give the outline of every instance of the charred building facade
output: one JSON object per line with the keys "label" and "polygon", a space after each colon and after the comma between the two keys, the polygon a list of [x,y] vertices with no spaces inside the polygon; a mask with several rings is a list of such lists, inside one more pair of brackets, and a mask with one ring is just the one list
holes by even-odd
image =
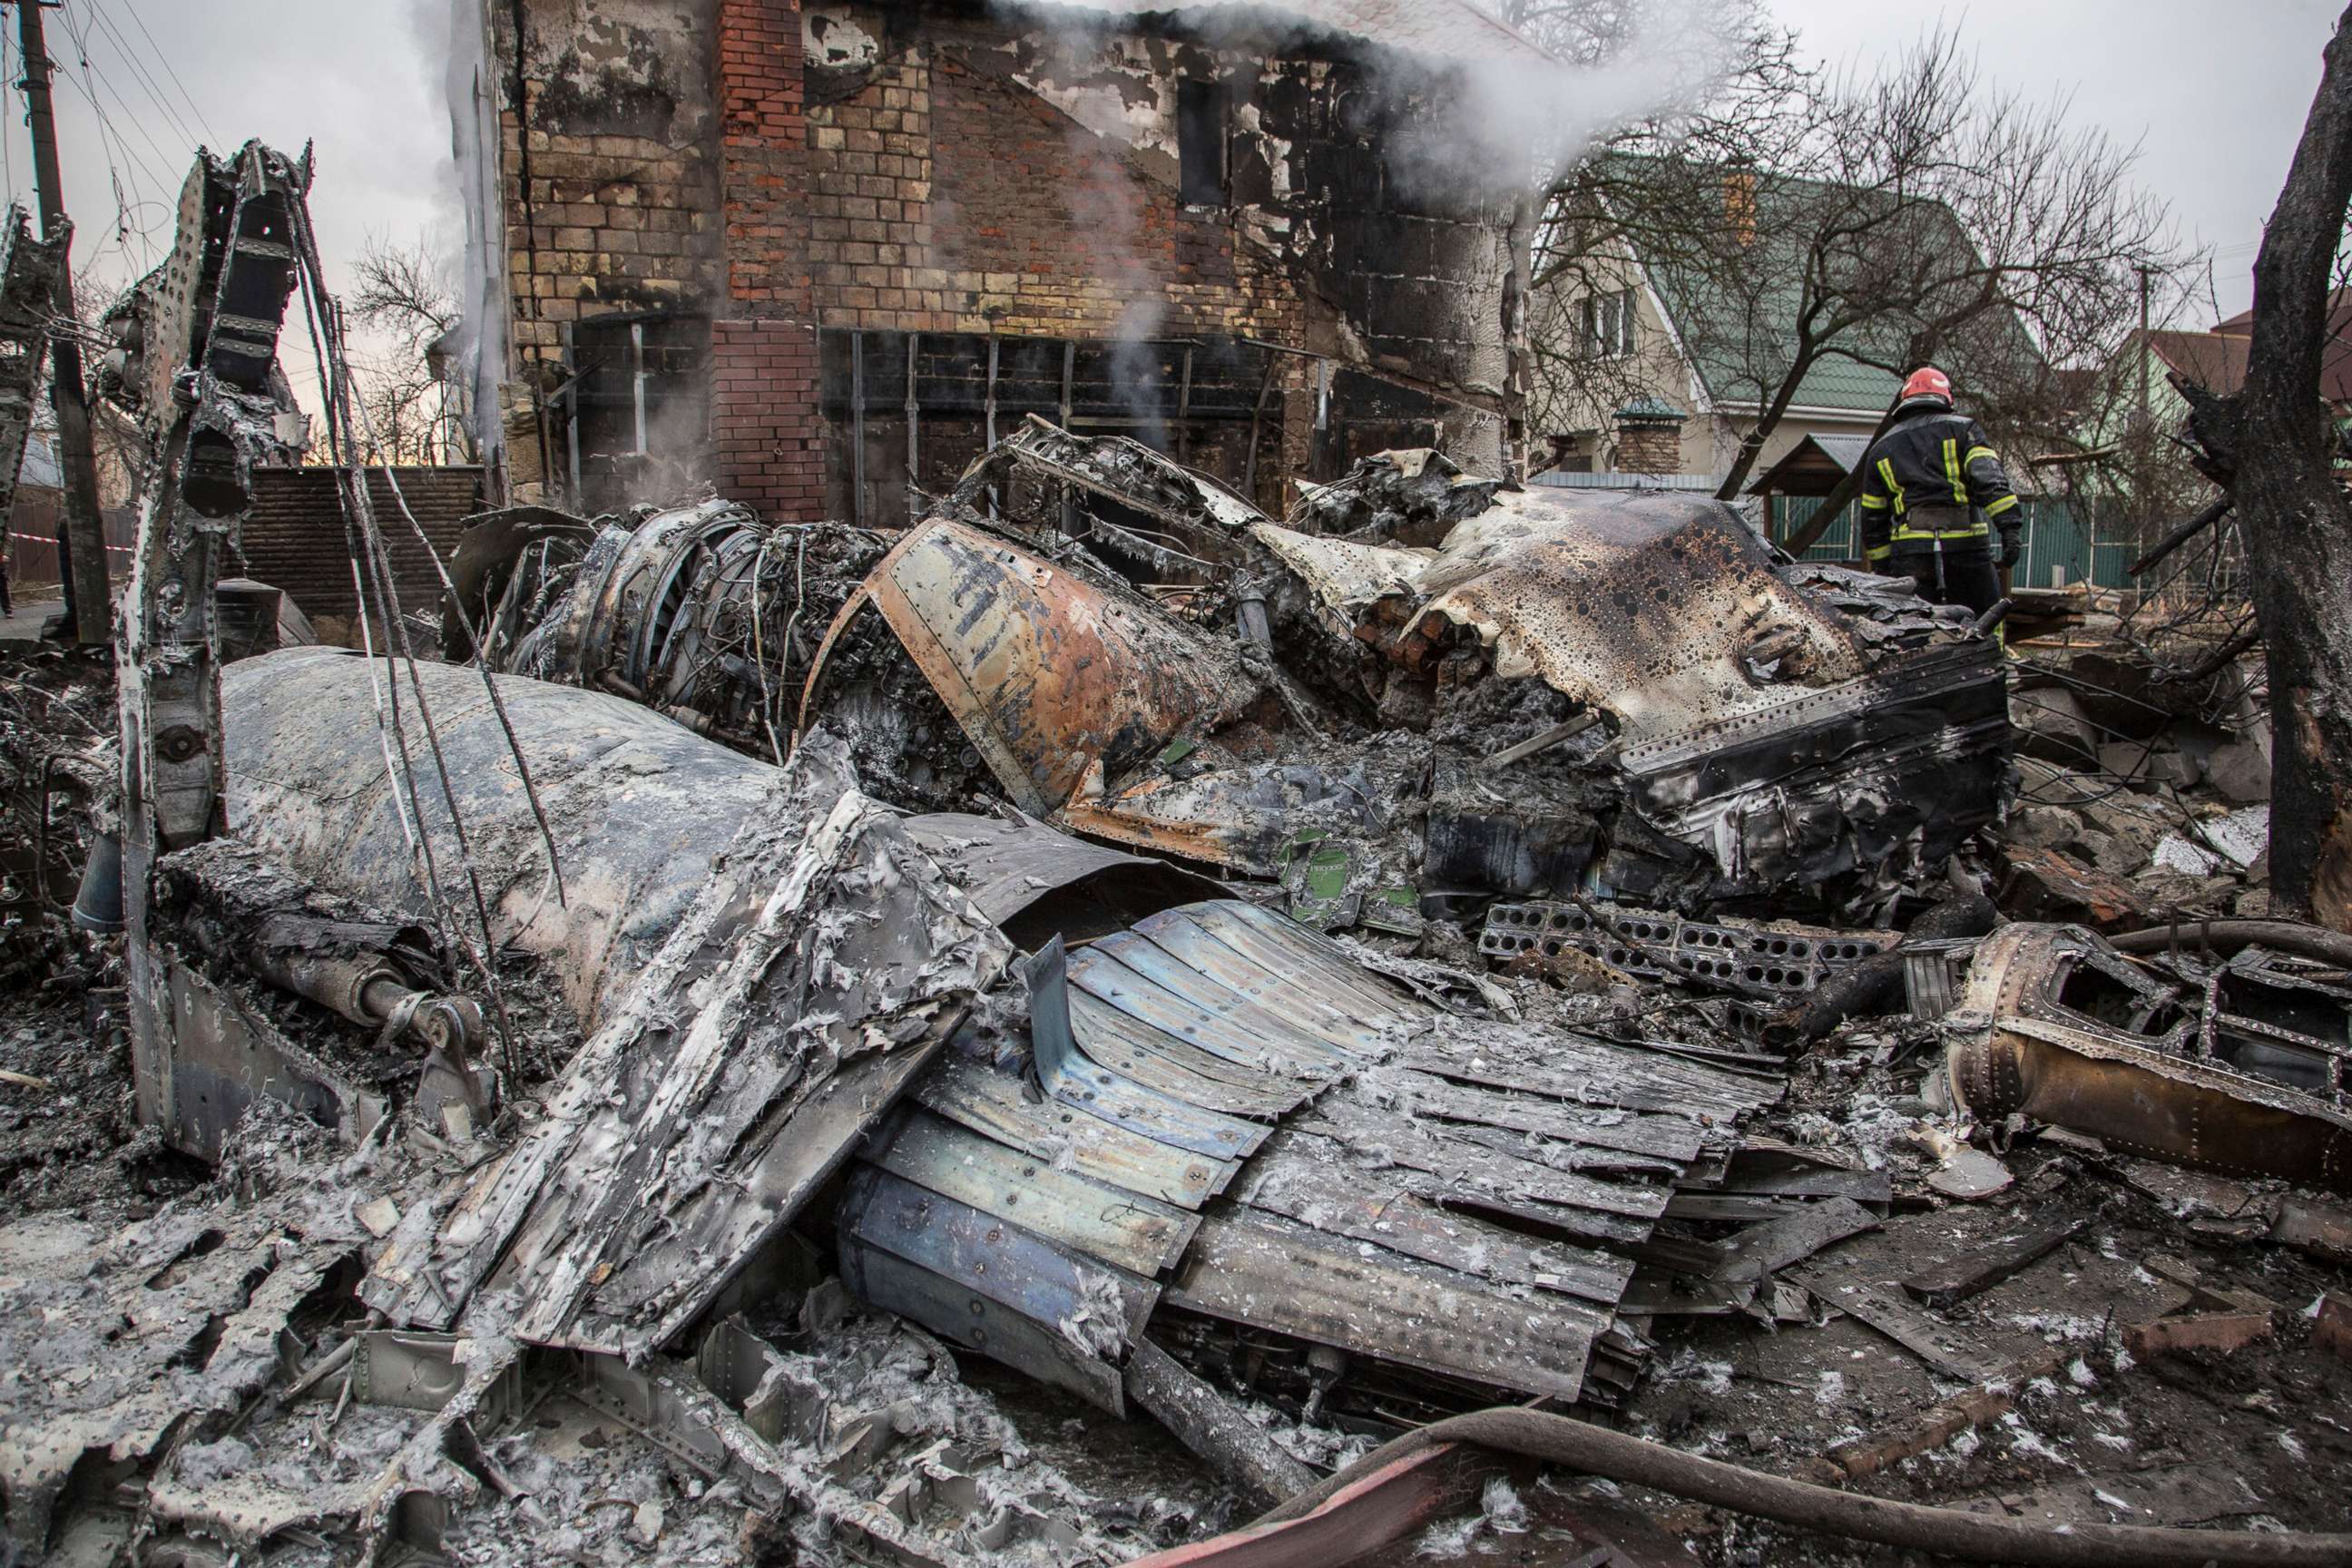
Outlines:
{"label": "charred building facade", "polygon": [[912,489],[940,494],[975,455],[1033,412],[1078,432],[1131,434],[1272,505],[1285,476],[1336,478],[1358,457],[1390,447],[1441,445],[1477,470],[1515,472],[1522,430],[1522,324],[1528,220],[1508,163],[1485,150],[1469,78],[1490,66],[1541,67],[1535,48],[1465,3],[1401,9],[1339,0],[1256,5],[878,4],[775,0],[457,0],[477,58],[452,74],[460,166],[468,175],[485,444],[501,453],[510,494],[594,511],[709,482],[772,520],[907,521]]}

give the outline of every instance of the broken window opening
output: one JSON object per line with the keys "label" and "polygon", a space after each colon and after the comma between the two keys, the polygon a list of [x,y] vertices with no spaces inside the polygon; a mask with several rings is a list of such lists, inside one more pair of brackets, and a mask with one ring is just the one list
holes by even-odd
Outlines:
{"label": "broken window opening", "polygon": [[1611,292],[1588,296],[1582,302],[1582,335],[1586,354],[1595,358],[1630,357],[1635,351],[1636,310],[1634,290],[1630,288]]}
{"label": "broken window opening", "polygon": [[1187,205],[1221,206],[1227,202],[1226,136],[1227,94],[1219,83],[1184,79],[1178,83],[1177,121],[1180,167],[1180,197]]}
{"label": "broken window opening", "polygon": [[709,328],[706,317],[662,312],[625,312],[584,320],[572,326],[568,342],[573,377],[565,397],[570,417],[565,453],[572,486],[582,510],[592,512],[615,510],[637,500],[667,500],[707,441]]}

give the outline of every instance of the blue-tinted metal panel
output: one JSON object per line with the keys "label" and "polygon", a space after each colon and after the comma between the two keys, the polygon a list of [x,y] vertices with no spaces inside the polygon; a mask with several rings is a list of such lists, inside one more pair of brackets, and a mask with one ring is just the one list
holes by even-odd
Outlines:
{"label": "blue-tinted metal panel", "polygon": [[878,1133],[863,1158],[917,1185],[1021,1226],[1063,1247],[1147,1278],[1174,1264],[1197,1227],[1199,1217],[1181,1209],[1089,1180],[915,1107],[907,1107]]}
{"label": "blue-tinted metal panel", "polygon": [[1080,1053],[1072,1036],[1063,945],[1057,934],[1024,968],[1030,987],[1032,1050],[1042,1085],[1058,1100],[1087,1110],[1118,1126],[1178,1148],[1221,1158],[1236,1157],[1255,1149],[1268,1130],[1168,1096],[1091,1061]]}
{"label": "blue-tinted metal panel", "polygon": [[935,1067],[909,1091],[917,1101],[936,1113],[1046,1162],[1065,1162],[1066,1168],[1113,1186],[1194,1210],[1226,1185],[1238,1163],[1194,1153],[1135,1134],[1084,1110],[1052,1100],[1029,1100],[1027,1087],[1018,1079],[954,1056],[942,1054]]}

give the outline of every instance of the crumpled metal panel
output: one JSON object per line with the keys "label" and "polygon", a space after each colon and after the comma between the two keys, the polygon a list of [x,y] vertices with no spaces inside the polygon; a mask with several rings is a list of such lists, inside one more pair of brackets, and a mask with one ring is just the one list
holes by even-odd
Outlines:
{"label": "crumpled metal panel", "polygon": [[1157,752],[1182,730],[1220,725],[1255,702],[1261,689],[1230,644],[1213,640],[1142,603],[1125,600],[964,524],[935,519],[916,528],[879,565],[866,584],[877,607],[1018,805],[1044,816],[1085,794],[1099,794],[1102,780]]}
{"label": "crumpled metal panel", "polygon": [[[1151,1319],[1155,1343],[1238,1331],[1251,1342],[1327,1346],[1381,1368],[1443,1374],[1486,1388],[1575,1398],[1632,1268],[1597,1247],[1646,1241],[1678,1176],[1739,1116],[1776,1097],[1778,1082],[1595,1038],[1456,1017],[1367,969],[1353,952],[1291,920],[1235,900],[1170,908],[1066,953],[1057,939],[1026,963],[1027,1050],[1008,1043],[990,1060],[951,1052],[911,1090],[917,1104],[861,1159],[934,1197],[925,1225],[973,1230],[992,1247],[1011,1247],[1021,1234],[1165,1292],[1175,1320]],[[861,1177],[840,1216],[845,1276],[926,1327],[1113,1407],[1115,1345],[1060,1327],[1072,1298],[1060,1264],[1044,1280],[988,1283],[988,1269],[889,1222],[911,1208]]]}
{"label": "crumpled metal panel", "polygon": [[[1129,509],[1175,536],[1169,542],[1197,563],[1232,558],[1243,531],[1264,519],[1255,507],[1213,479],[1186,468],[1132,438],[1123,437],[1077,437],[1034,414],[1025,416],[1021,427],[974,459],[957,482],[952,497],[960,505],[978,509],[988,489],[1019,476],[1047,484],[1067,487],[1085,497],[1109,501],[1117,510],[1114,527]],[[1136,537],[1124,552],[1149,552],[1160,542]]]}
{"label": "crumpled metal panel", "polygon": [[1352,622],[1356,609],[1402,593],[1417,601],[1417,623],[1434,616],[1471,628],[1492,650],[1498,677],[1538,677],[1565,695],[1615,714],[1628,741],[1637,742],[1776,706],[1793,685],[1823,685],[1864,673],[1864,655],[1845,620],[1782,579],[1763,543],[1723,503],[1678,496],[1502,493],[1491,509],[1458,523],[1434,552],[1307,539],[1264,524],[1255,533],[1311,584],[1326,605]]}
{"label": "crumpled metal panel", "polygon": [[[2084,928],[2017,922],[1993,932],[1979,946],[1956,1009],[1946,1017],[1947,1070],[1956,1099],[1979,1120],[1996,1123],[2013,1114],[2091,1133],[2116,1148],[2242,1175],[2263,1175],[2352,1192],[2352,1121],[2340,1091],[2305,1092],[2238,1068],[2211,1055],[2194,1017],[2199,997],[2188,995],[2191,1016],[2161,1035],[2137,1034],[2067,1005],[2064,989],[2078,968],[2105,969],[2109,990],[2147,1015],[2175,998],[2172,987],[2146,975]],[[2340,1078],[2351,1051],[2340,1025],[2329,1042],[2314,1044]]]}

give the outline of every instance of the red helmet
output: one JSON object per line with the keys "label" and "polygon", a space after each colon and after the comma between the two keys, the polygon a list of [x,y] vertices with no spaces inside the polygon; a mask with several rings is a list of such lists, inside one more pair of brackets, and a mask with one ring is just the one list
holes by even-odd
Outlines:
{"label": "red helmet", "polygon": [[1923,366],[1914,372],[1905,383],[1902,391],[1902,398],[1906,401],[1916,397],[1932,396],[1949,404],[1951,400],[1951,388],[1949,380],[1942,372],[1932,366]]}

